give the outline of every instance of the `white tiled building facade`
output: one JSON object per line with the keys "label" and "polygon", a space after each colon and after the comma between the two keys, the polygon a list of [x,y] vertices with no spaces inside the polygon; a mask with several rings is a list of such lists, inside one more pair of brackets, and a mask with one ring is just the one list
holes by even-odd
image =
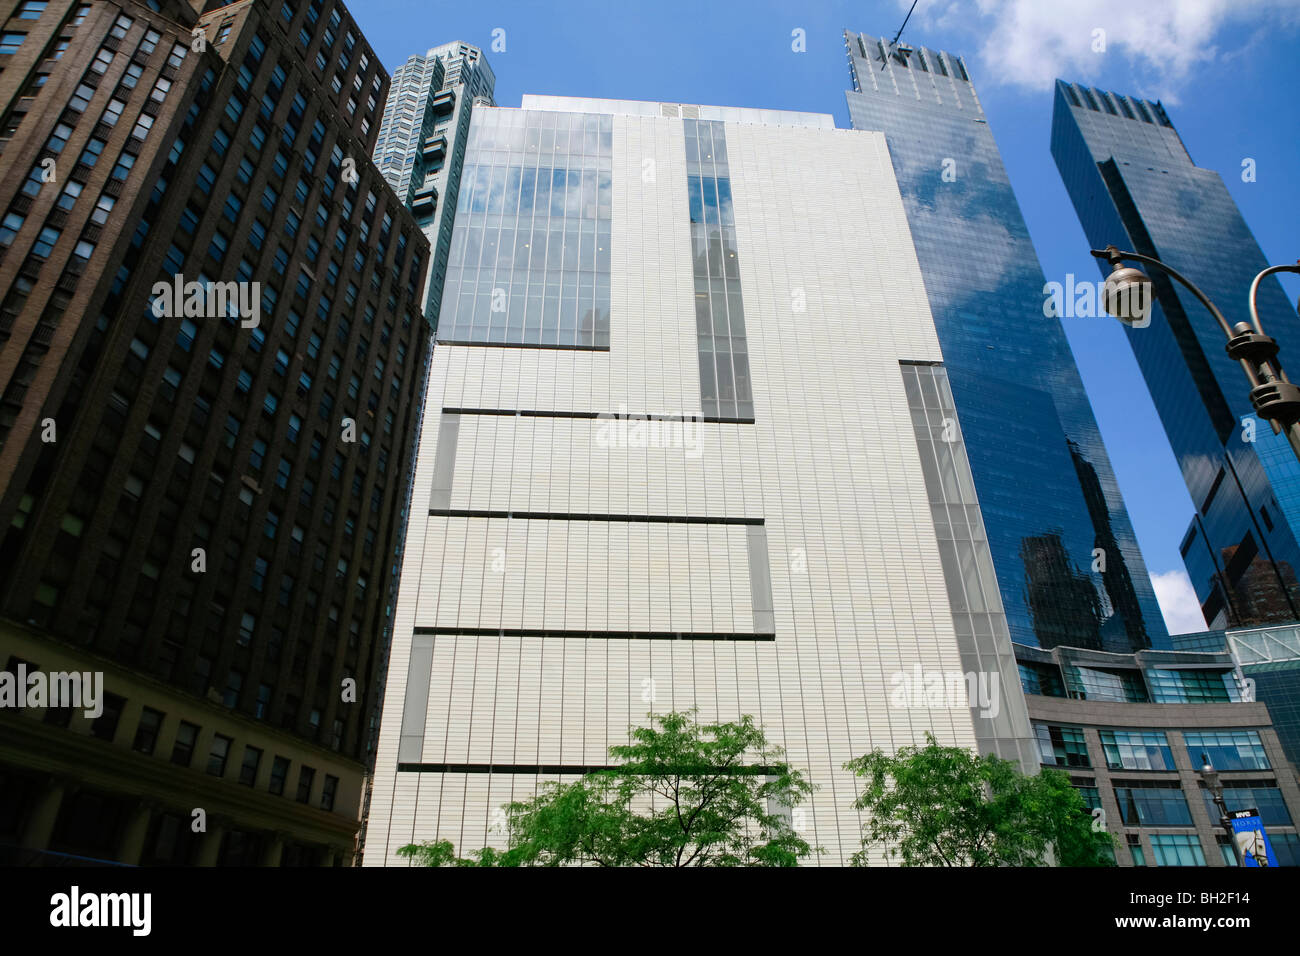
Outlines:
{"label": "white tiled building facade", "polygon": [[[803,837],[826,852],[810,862],[842,865],[861,845],[856,782],[842,764],[867,751],[919,743],[930,730],[941,743],[976,748],[976,731],[970,708],[891,703],[900,674],[964,672],[900,362],[942,362],[883,134],[832,129],[830,116],[526,97],[523,110],[476,110],[464,189],[474,189],[471,167],[502,159],[478,124],[501,130],[537,126],[547,110],[600,155],[583,168],[597,170],[596,263],[608,249],[607,341],[602,335],[600,268],[593,285],[596,309],[582,310],[569,347],[527,347],[516,327],[478,335],[467,294],[503,288],[499,245],[496,271],[455,285],[449,273],[438,339],[433,356],[403,565],[364,856],[367,866],[402,863],[395,850],[412,841],[447,839],[462,853],[504,842],[498,807],[534,795],[540,783],[601,765],[647,713],[695,707],[704,721],[753,716],[819,788],[802,815]],[[662,441],[592,415],[701,416],[702,396],[686,133],[695,119],[724,132],[734,223],[736,253],[752,390],[752,415],[711,415],[711,422],[654,422]],[[508,197],[515,263],[528,261],[539,235]],[[512,133],[515,152],[545,154],[553,140],[530,131]],[[526,327],[534,316],[527,300],[488,309]],[[475,204],[463,190],[455,231],[474,224]],[[1013,667],[1003,706],[1024,706]],[[525,299],[517,268],[508,295]],[[489,197],[481,220],[497,229]],[[453,269],[464,263],[464,243],[452,253]],[[546,177],[524,175],[525,193]]]}

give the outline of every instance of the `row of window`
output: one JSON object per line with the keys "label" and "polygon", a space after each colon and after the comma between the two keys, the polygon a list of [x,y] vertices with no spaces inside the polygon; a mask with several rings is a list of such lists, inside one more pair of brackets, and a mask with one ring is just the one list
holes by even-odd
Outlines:
{"label": "row of window", "polygon": [[1053,664],[1021,661],[1019,667],[1022,686],[1027,694],[1113,702],[1197,703],[1236,702],[1242,698],[1233,673],[1230,669],[1175,669],[1151,667],[1144,671],[1131,668],[1105,668],[1068,664],[1062,669]]}
{"label": "row of window", "polygon": [[[1194,834],[1151,834],[1150,839],[1153,859],[1149,864],[1146,853],[1136,834],[1130,834],[1129,848],[1135,866],[1206,866],[1207,862],[1199,838]],[[1268,836],[1280,866],[1300,866],[1300,837],[1293,833],[1280,833],[1270,832]],[[1226,841],[1226,837],[1219,837],[1216,842],[1225,866],[1237,866],[1233,849]]]}
{"label": "row of window", "polygon": [[[1195,825],[1184,795],[1174,783],[1119,786],[1115,792],[1123,826],[1148,828],[1167,827],[1190,827]],[[1279,789],[1268,781],[1242,781],[1225,785],[1224,802],[1229,812],[1247,809],[1256,809],[1265,827],[1292,826],[1293,821]],[[1156,865],[1206,865],[1200,853],[1200,842],[1195,834],[1151,833],[1149,837],[1156,854]],[[1300,838],[1294,833],[1270,831],[1269,837],[1281,865],[1300,865]],[[1099,788],[1075,782],[1089,811],[1102,806]],[[1136,866],[1147,865],[1140,834],[1128,832],[1126,838]],[[1211,821],[1218,821],[1220,813],[1209,791],[1201,790],[1207,815]],[[1236,865],[1231,846],[1227,845],[1226,834],[1216,834],[1226,865]],[[1165,854],[1162,850],[1183,847],[1183,852]]]}
{"label": "row of window", "polygon": [[[147,756],[155,756],[166,713],[146,706],[142,710],[132,738],[131,749]],[[104,692],[101,715],[92,722],[89,733],[96,738],[111,742],[116,736],[127,701],[120,696]],[[171,764],[187,768],[193,767],[202,727],[191,722],[179,720],[169,759]],[[234,738],[216,732],[203,762],[204,772],[217,777],[225,777],[234,749]],[[261,748],[245,744],[240,758],[238,782],[249,787],[256,785],[264,754]],[[268,791],[274,795],[284,795],[292,762],[290,758],[274,754],[268,780]],[[309,804],[316,775],[316,768],[301,764],[296,783],[295,799],[300,803]],[[337,775],[325,774],[319,804],[322,810],[333,810],[339,783]],[[70,724],[74,708],[48,708],[45,723],[66,727]],[[18,665],[25,664],[29,671],[37,668],[30,663],[11,657],[7,666],[10,673],[15,673]]]}
{"label": "row of window", "polygon": [[[1198,769],[1208,762],[1213,769],[1231,771],[1272,769],[1258,731],[1249,730],[1214,730],[1210,731],[1184,731],[1184,740],[1191,766]],[[1109,769],[1173,771],[1177,769],[1165,732],[1157,731],[1104,729],[1099,731],[1106,765]],[[1034,727],[1039,746],[1041,761],[1044,765],[1060,767],[1092,767],[1083,728],[1036,723]]]}

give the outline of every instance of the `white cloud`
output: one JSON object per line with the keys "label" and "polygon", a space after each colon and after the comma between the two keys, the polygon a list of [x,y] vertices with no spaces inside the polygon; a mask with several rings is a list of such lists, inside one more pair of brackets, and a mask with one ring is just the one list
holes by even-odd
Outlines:
{"label": "white cloud", "polygon": [[1199,632],[1207,629],[1194,589],[1186,572],[1182,570],[1171,570],[1166,572],[1151,574],[1151,581],[1166,624],[1171,634],[1179,634]]}
{"label": "white cloud", "polygon": [[[935,31],[966,33],[978,39],[976,83],[1017,85],[1039,90],[1049,88],[1056,78],[1093,82],[1104,75],[1117,76],[1116,57],[1129,68],[1140,86],[1130,92],[1175,103],[1179,89],[1199,66],[1219,68],[1242,51],[1221,48],[1221,31],[1230,21],[1245,21],[1259,26],[1264,21],[1295,27],[1300,21],[1296,0],[1088,0],[975,0],[920,0],[907,34],[916,43],[923,42],[911,28],[915,24]],[[1105,30],[1105,52],[1094,51],[1097,29]],[[899,5],[905,12],[911,0],[899,0]]]}

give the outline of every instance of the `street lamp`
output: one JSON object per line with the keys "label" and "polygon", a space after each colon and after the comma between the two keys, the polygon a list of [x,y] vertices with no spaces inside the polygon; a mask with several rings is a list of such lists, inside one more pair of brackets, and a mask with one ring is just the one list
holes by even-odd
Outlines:
{"label": "street lamp", "polygon": [[1224,799],[1224,789],[1217,771],[1212,767],[1207,754],[1202,754],[1203,765],[1199,773],[1212,797],[1214,803],[1220,814],[1220,825],[1225,831],[1237,866],[1243,866],[1236,844],[1235,835]]}
{"label": "street lamp", "polygon": [[1264,333],[1258,315],[1256,300],[1261,279],[1282,272],[1300,273],[1300,264],[1269,267],[1258,274],[1251,285],[1249,296],[1250,323],[1240,322],[1233,327],[1208,297],[1188,279],[1156,258],[1119,249],[1111,244],[1103,250],[1091,250],[1093,257],[1107,260],[1113,270],[1105,282],[1103,300],[1106,311],[1131,327],[1145,321],[1152,301],[1152,281],[1141,269],[1123,265],[1125,259],[1156,266],[1186,287],[1213,315],[1228,340],[1225,347],[1228,355],[1240,363],[1251,385],[1250,398],[1257,415],[1270,423],[1275,434],[1285,432],[1296,456],[1300,460],[1300,388],[1290,382],[1277,359],[1279,349],[1276,340]]}

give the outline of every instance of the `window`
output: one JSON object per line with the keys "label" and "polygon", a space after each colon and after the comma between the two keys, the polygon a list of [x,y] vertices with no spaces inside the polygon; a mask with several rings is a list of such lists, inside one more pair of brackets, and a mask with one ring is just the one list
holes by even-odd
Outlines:
{"label": "window", "polygon": [[1161,785],[1152,783],[1115,788],[1124,826],[1189,826],[1193,823],[1187,803],[1181,790],[1177,784]]}
{"label": "window", "polygon": [[305,804],[309,802],[314,779],[315,772],[313,768],[304,765],[300,770],[298,781],[297,796],[297,801]]}
{"label": "window", "polygon": [[88,142],[86,147],[79,159],[79,162],[89,167],[95,166],[99,157],[107,144],[105,140],[97,137],[92,137]]}
{"label": "window", "polygon": [[102,714],[91,724],[91,734],[101,740],[112,741],[114,737],[126,703],[125,699],[113,694],[103,693]]}
{"label": "window", "polygon": [[1267,834],[1277,859],[1279,866],[1300,866],[1300,836],[1293,833],[1279,833],[1275,832]]}
{"label": "window", "polygon": [[1130,852],[1132,856],[1133,865],[1137,867],[1143,867],[1147,865],[1146,861],[1145,852],[1142,846],[1140,835],[1135,833],[1128,833],[1126,837]]}
{"label": "window", "polygon": [[64,123],[58,123],[54,128],[46,144],[46,148],[52,152],[58,153],[62,151],[72,133],[72,128]]}
{"label": "window", "polygon": [[271,700],[272,688],[266,684],[260,684],[258,690],[254,706],[254,716],[258,719],[266,719],[269,713]]}
{"label": "window", "polygon": [[1111,730],[1102,730],[1100,734],[1109,769],[1144,770],[1176,770],[1164,732]]}
{"label": "window", "polygon": [[[1224,790],[1224,802],[1230,812],[1254,808],[1258,810],[1262,822],[1267,826],[1291,826],[1293,822],[1280,790],[1272,781],[1246,781],[1232,780],[1223,782]],[[1211,821],[1219,820],[1219,812],[1209,791],[1203,787],[1201,791]]]}
{"label": "window", "polygon": [[331,775],[326,775],[324,779],[320,806],[324,810],[330,811],[333,810],[339,779]]}
{"label": "window", "polygon": [[[21,5],[16,15],[18,19],[38,20],[47,6],[48,0],[26,0]],[[77,13],[79,18],[73,25],[79,24],[85,17],[84,10],[88,10],[88,7],[79,7]]]}
{"label": "window", "polygon": [[1215,770],[1266,770],[1272,768],[1258,732],[1250,730],[1186,732],[1184,737],[1193,767],[1200,768],[1208,761]]}
{"label": "window", "polygon": [[1206,860],[1198,837],[1193,834],[1156,834],[1151,836],[1151,843],[1156,866],[1206,866]]}
{"label": "window", "polygon": [[44,184],[44,171],[42,167],[38,166],[33,166],[28,175],[21,189],[24,194],[34,197],[39,194]]}
{"label": "window", "polygon": [[223,705],[229,708],[235,708],[238,704],[240,693],[242,689],[243,673],[232,668],[228,673],[226,684],[223,694]]}
{"label": "window", "polygon": [[180,332],[177,337],[177,343],[183,350],[188,352],[192,349],[198,329],[196,324],[192,321],[188,319],[182,319]]}
{"label": "window", "polygon": [[115,97],[109,100],[100,121],[110,126],[115,126],[124,111],[126,107],[126,103],[121,99]]}
{"label": "window", "polygon": [[1082,728],[1054,726],[1043,724],[1035,724],[1034,728],[1038,740],[1041,760],[1042,764],[1049,766],[1087,767],[1091,766]]}
{"label": "window", "polygon": [[279,756],[275,756],[273,763],[268,788],[270,793],[274,795],[283,795],[288,772],[290,767],[290,759]]}
{"label": "window", "polygon": [[190,766],[200,727],[185,721],[180,721],[171,758],[173,764],[186,767]]}
{"label": "window", "polygon": [[154,118],[146,114],[141,114],[131,132],[131,137],[141,141],[145,139],[154,122]]}
{"label": "window", "polygon": [[207,770],[208,774],[220,777],[224,775],[232,739],[220,734],[215,733],[208,759]]}
{"label": "window", "polygon": [[1240,701],[1240,693],[1230,670],[1176,670],[1152,668],[1148,672],[1154,701],[1158,703],[1199,703]]}
{"label": "window", "polygon": [[250,787],[254,786],[263,751],[257,747],[245,746],[244,753],[240,769],[239,782]]}
{"label": "window", "polygon": [[68,107],[76,112],[80,113],[85,111],[94,95],[95,91],[91,86],[83,83],[78,86],[74,92],[68,103]]}
{"label": "window", "polygon": [[1237,866],[1234,850],[1226,834],[1216,834],[1216,844],[1219,850],[1225,866]]}
{"label": "window", "polygon": [[22,227],[25,221],[25,216],[14,212],[9,212],[0,223],[0,247],[9,247],[17,233]]}
{"label": "window", "polygon": [[218,263],[223,261],[228,248],[228,241],[224,235],[218,231],[214,231],[208,250],[208,256]]}
{"label": "window", "polygon": [[149,707],[144,707],[138,724],[132,746],[135,751],[149,755],[153,755],[164,714]]}
{"label": "window", "polygon": [[0,55],[10,55],[16,53],[24,41],[27,35],[25,32],[7,31],[0,34]]}
{"label": "window", "polygon": [[99,225],[105,224],[109,218],[109,214],[115,205],[116,201],[114,198],[106,194],[100,196],[96,203],[95,209],[91,213],[91,221]]}
{"label": "window", "polygon": [[1121,702],[1146,702],[1148,698],[1140,673],[1135,670],[1121,669],[1109,670],[1073,665],[1065,667],[1068,693],[1072,698]]}
{"label": "window", "polygon": [[44,258],[48,257],[61,234],[61,230],[53,227],[45,227],[40,233],[32,249],[32,254]]}
{"label": "window", "polygon": [[132,167],[135,165],[135,157],[127,153],[123,153],[120,157],[111,174],[111,178],[123,181],[126,180]]}

